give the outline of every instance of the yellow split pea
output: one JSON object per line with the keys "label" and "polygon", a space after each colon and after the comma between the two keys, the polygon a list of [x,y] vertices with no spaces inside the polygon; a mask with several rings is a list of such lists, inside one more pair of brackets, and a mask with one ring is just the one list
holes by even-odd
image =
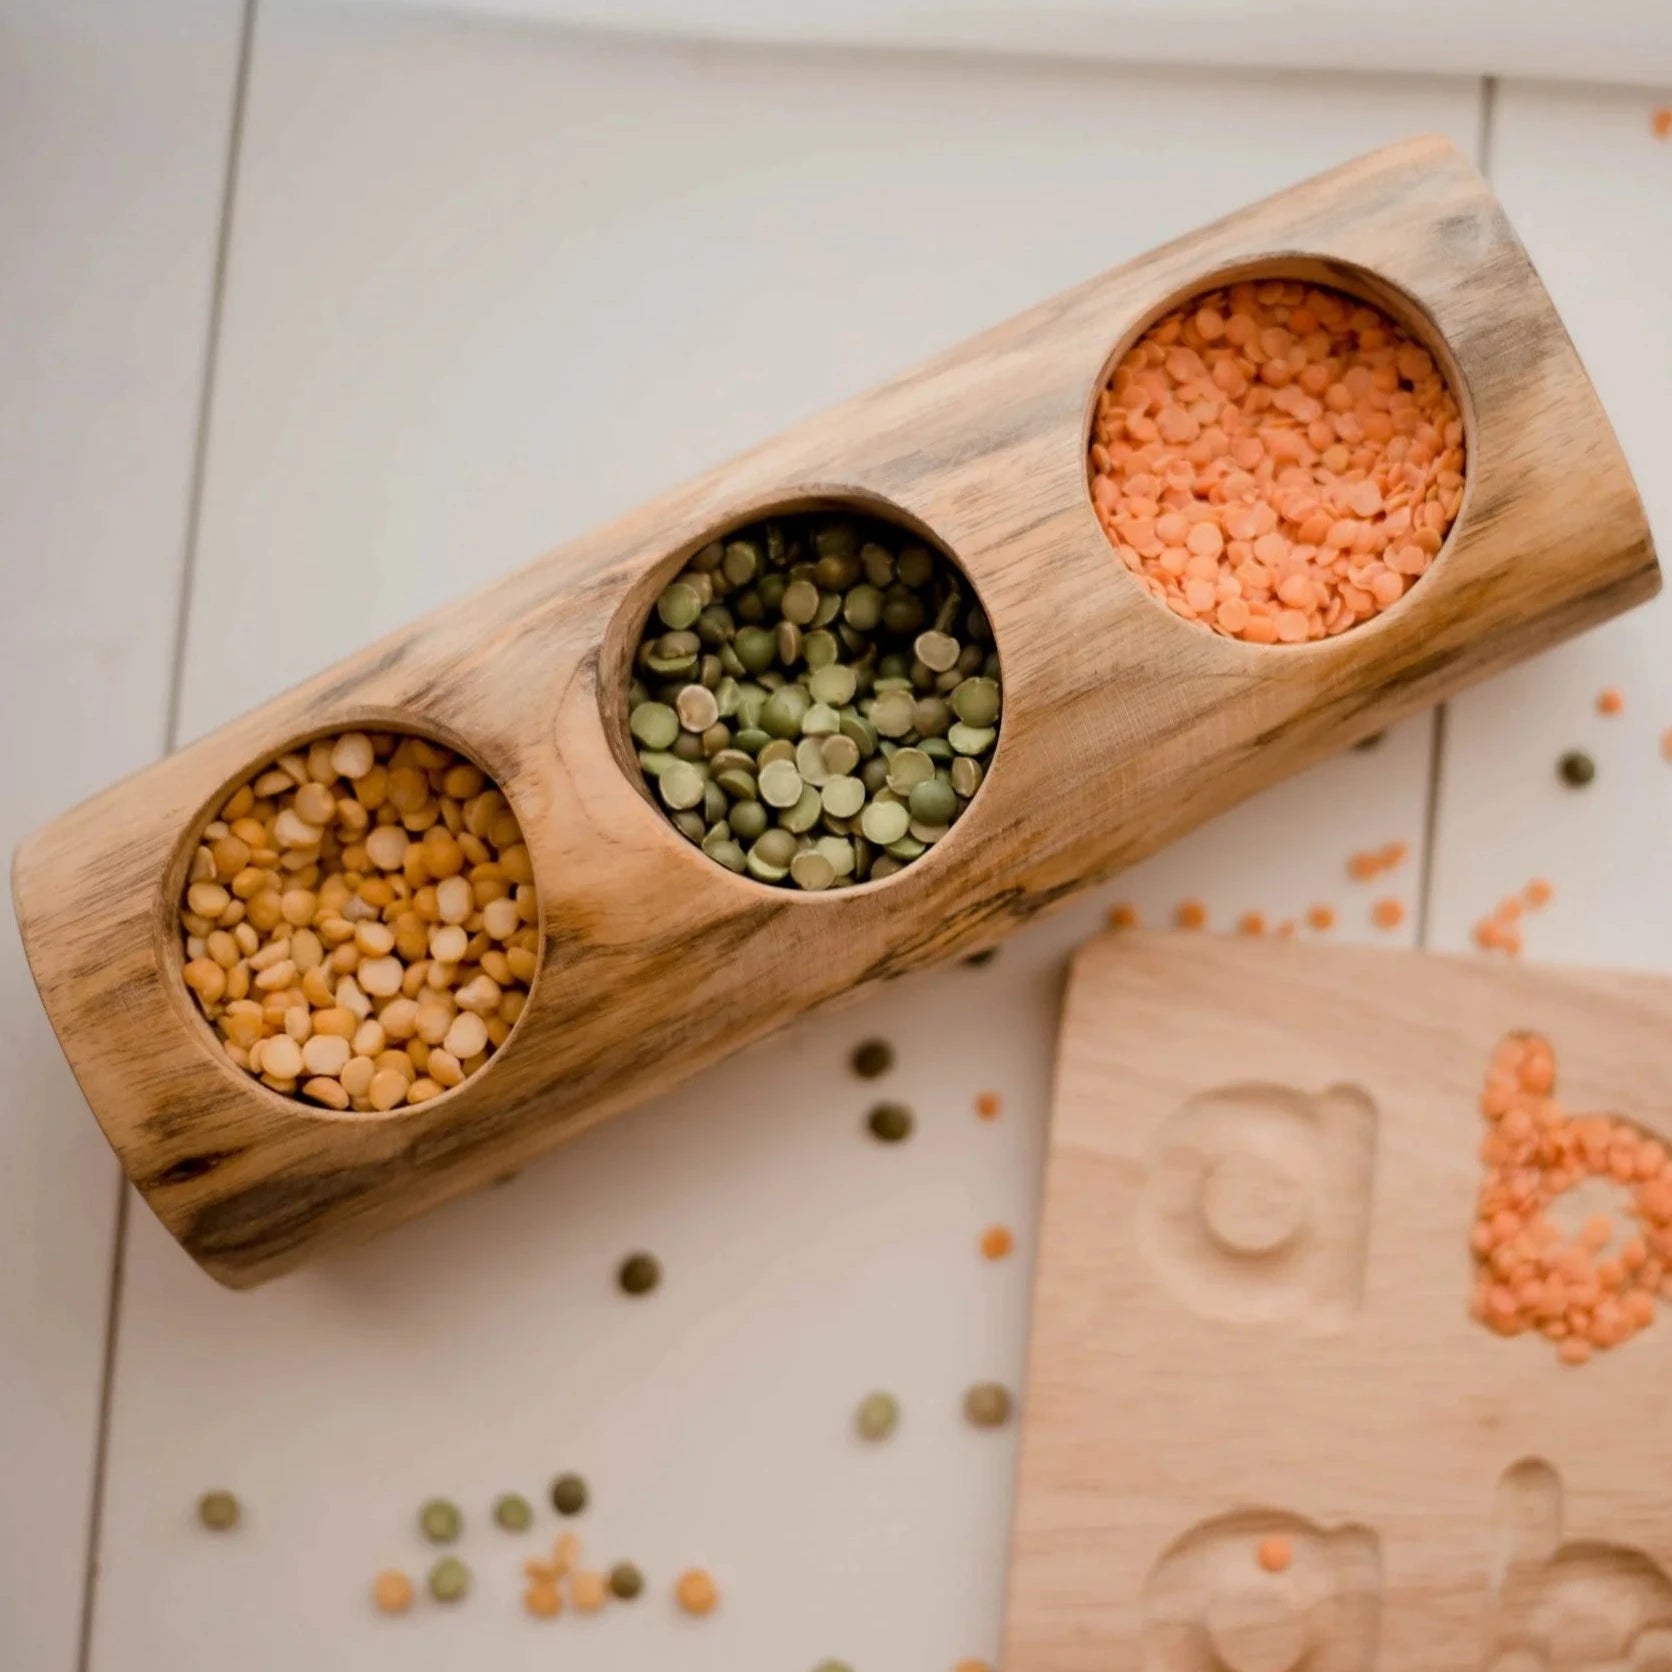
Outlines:
{"label": "yellow split pea", "polygon": [[272,1089],[338,1111],[385,1111],[440,1095],[474,1073],[506,1039],[522,1012],[539,963],[538,913],[530,853],[508,801],[480,768],[441,745],[408,734],[347,732],[282,755],[230,795],[199,838],[180,907],[185,982],[234,1063]]}

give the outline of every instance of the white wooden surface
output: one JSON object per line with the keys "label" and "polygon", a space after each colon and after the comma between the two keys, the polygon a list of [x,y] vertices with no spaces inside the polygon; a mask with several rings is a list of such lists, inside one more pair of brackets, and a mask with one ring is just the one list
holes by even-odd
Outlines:
{"label": "white wooden surface", "polygon": [[[1556,890],[1552,905],[1527,927],[1526,952],[1535,958],[1665,969],[1672,964],[1672,886],[1668,879],[1668,837],[1672,830],[1672,765],[1660,742],[1672,726],[1672,601],[1664,595],[1650,604],[1452,704],[1441,797],[1433,924],[1435,946],[1464,947],[1472,922],[1532,875],[1545,875]],[[1672,491],[1666,418],[1672,383],[1672,142],[1651,138],[1645,100],[1630,92],[1511,84],[1499,91],[1492,143],[1493,174],[1508,211],[1531,250],[1620,434],[1664,555],[1672,541]],[[1558,756],[1569,747],[1587,750],[1597,762],[1597,780],[1583,792],[1563,787],[1553,769]],[[1594,703],[1605,687],[1618,688],[1626,703],[1621,715],[1602,718]]]}
{"label": "white wooden surface", "polygon": [[[996,1651],[1011,1444],[961,1425],[957,1403],[968,1381],[1017,1378],[1021,1363],[1032,1206],[1063,952],[1117,896],[1154,917],[1199,894],[1218,922],[1251,907],[1274,919],[1333,902],[1342,935],[1411,944],[1421,877],[1415,856],[1385,887],[1346,879],[1347,854],[1398,838],[1420,853],[1431,776],[1426,720],[1344,758],[1199,833],[984,967],[948,970],[904,985],[866,1009],[811,1023],[491,1192],[252,1296],[213,1287],[138,1208],[128,1238],[90,1664],[100,1672],[359,1666],[808,1667],[840,1654],[863,1672],[949,1667]],[[1387,138],[1443,128],[1473,147],[1481,118],[1479,83],[1010,66],[991,61],[630,45],[533,30],[264,3],[260,10],[239,174],[180,715],[185,736],[203,731],[371,635],[959,336],[1231,206]],[[579,1468],[595,1502],[582,1524],[600,1559],[630,1554],[652,1576],[647,1597],[599,1620],[528,1621],[515,1603],[519,1545],[484,1524],[493,1493],[513,1485],[535,1496],[553,1472]],[[1454,724],[1436,924],[1453,934],[1474,903],[1453,848],[1483,842],[1498,869],[1549,868],[1487,814],[1468,830],[1459,782],[1519,794],[1507,736],[1540,729],[1526,702]],[[1621,396],[1647,357],[1629,355],[1630,334],[1660,333],[1660,405],[1669,379],[1664,311],[1649,267],[1622,286],[1621,244],[1557,292],[1584,348],[1618,333],[1618,370],[1603,381],[1636,458],[1656,443],[1654,393]],[[479,1594],[452,1614],[431,1607],[394,1623],[371,1614],[369,1576],[426,1559],[412,1527],[415,1504],[432,1491],[457,1497]],[[102,1329],[101,1253],[88,1302],[60,1315],[74,1352],[49,1373],[86,1439],[24,1478],[87,1481]],[[1618,129],[1618,151],[1594,159],[1611,192],[1665,204],[1643,98],[1614,94],[1570,114],[1574,135]],[[902,1066],[882,1088],[916,1107],[918,1135],[889,1151],[861,1137],[866,1090],[844,1074],[856,1038],[884,1032]],[[123,765],[109,750],[109,713],[60,717],[44,811]],[[1558,180],[1568,196],[1545,205],[1540,164],[1555,142],[1523,137],[1526,205],[1510,206],[1553,241],[1595,185],[1570,155]],[[71,1244],[66,1220],[108,1221],[109,1196],[97,1161],[57,1208],[54,1240],[34,1244],[55,1267]],[[679,1617],[667,1584],[688,1563],[708,1565],[726,1595],[704,1622]],[[880,1450],[849,1437],[853,1404],[888,1387],[907,1415]],[[612,1283],[616,1259],[635,1246],[655,1249],[668,1278],[658,1295],[628,1303]],[[249,1524],[211,1540],[191,1520],[191,1504],[211,1484],[236,1489]],[[194,412],[133,414],[105,451],[159,444],[165,426],[188,453]],[[193,91],[222,116],[195,163],[212,183],[224,153],[231,56]],[[0,1551],[30,1553],[42,1538],[35,1491],[0,1508]],[[28,1666],[73,1664],[73,1620],[36,1614]],[[44,466],[7,488],[0,516],[44,516],[61,480]],[[70,1091],[20,1129],[58,1135],[67,1115],[82,1149],[97,1148]],[[990,1221],[1014,1225],[1019,1256],[1000,1266],[977,1259],[974,1241]],[[1545,118],[1515,88],[1501,94],[1496,145]],[[165,659],[174,597],[122,645]],[[1369,902],[1399,893],[1413,919],[1394,934],[1368,926]],[[13,591],[19,630],[51,616],[43,581]],[[50,1060],[41,1018],[20,996],[15,1021],[34,1061]],[[1634,218],[1591,205],[1601,236],[1624,240]],[[985,1125],[970,1112],[977,1091],[998,1090],[1006,1113]],[[108,552],[100,575],[138,586]]]}
{"label": "white wooden surface", "polygon": [[[68,0],[50,7],[0,0],[0,566],[8,601],[0,616],[0,842],[6,849],[43,818],[159,753],[164,738],[237,32],[235,8],[202,0],[173,0],[142,15],[122,0]],[[0,1450],[7,1505],[0,1513],[0,1666],[23,1669],[69,1666],[80,1629],[118,1175],[46,1027],[11,923],[9,897],[0,948]]]}

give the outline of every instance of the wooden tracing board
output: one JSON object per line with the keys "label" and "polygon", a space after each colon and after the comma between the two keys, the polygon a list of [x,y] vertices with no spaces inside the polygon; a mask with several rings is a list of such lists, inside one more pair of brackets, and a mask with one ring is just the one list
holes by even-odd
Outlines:
{"label": "wooden tracing board", "polygon": [[[1005,1672],[1663,1672],[1672,1666],[1672,1302],[1638,1337],[1573,1368],[1538,1334],[1502,1339],[1471,1317],[1473,1204],[1482,1168],[1480,1094],[1492,1048],[1506,1033],[1539,1032],[1554,1045],[1562,1109],[1619,1115],[1672,1140],[1672,979],[1259,941],[1116,933],[1085,946],[1073,966],[1059,1046],[1008,1597]],[[1262,1544],[1288,1558],[1279,1572],[1261,1565]]]}

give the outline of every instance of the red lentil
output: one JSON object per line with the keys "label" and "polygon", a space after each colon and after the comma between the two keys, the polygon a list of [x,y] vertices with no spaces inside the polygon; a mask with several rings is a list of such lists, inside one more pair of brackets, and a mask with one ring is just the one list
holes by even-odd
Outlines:
{"label": "red lentil", "polygon": [[1664,140],[1672,136],[1672,107],[1658,107],[1651,114],[1650,124],[1652,133],[1656,138]]}
{"label": "red lentil", "polygon": [[1138,910],[1131,903],[1121,902],[1110,907],[1106,919],[1108,927],[1115,929],[1127,929],[1137,927],[1140,921]]}
{"label": "red lentil", "polygon": [[[1672,1188],[1665,1145],[1622,1118],[1608,1115],[1568,1116],[1555,1099],[1555,1056],[1548,1041],[1537,1035],[1510,1035],[1493,1052],[1479,1102],[1488,1127],[1480,1152],[1485,1168],[1470,1239],[1477,1270],[1471,1313],[1494,1332],[1508,1337],[1537,1330],[1554,1344],[1563,1364],[1585,1363],[1594,1351],[1619,1346],[1654,1320],[1657,1299],[1667,1298],[1672,1250]],[[1625,1218],[1636,1227],[1610,1256],[1617,1226],[1610,1214],[1592,1213],[1573,1237],[1565,1236],[1548,1212],[1560,1197],[1587,1180],[1611,1181],[1625,1204]]]}
{"label": "red lentil", "polygon": [[977,1116],[984,1120],[992,1120],[998,1118],[1002,1108],[1002,1101],[997,1093],[989,1091],[977,1095],[974,1106]]}
{"label": "red lentil", "polygon": [[1309,927],[1318,932],[1326,932],[1334,927],[1336,919],[1334,909],[1326,904],[1318,904],[1309,908],[1306,914],[1306,920]]}
{"label": "red lentil", "polygon": [[1616,688],[1608,687],[1599,692],[1596,701],[1596,708],[1600,715],[1612,717],[1622,713],[1624,706],[1623,694]]}
{"label": "red lentil", "polygon": [[1207,921],[1207,908],[1200,900],[1188,899],[1180,902],[1175,908],[1174,919],[1176,927],[1183,930],[1198,930],[1204,927]]}
{"label": "red lentil", "polygon": [[1014,1244],[1013,1233],[1004,1225],[993,1225],[983,1233],[980,1243],[981,1254],[988,1260],[997,1260],[1005,1257],[1012,1251]]}
{"label": "red lentil", "polygon": [[1266,644],[1316,640],[1345,631],[1396,603],[1437,556],[1462,500],[1464,461],[1461,413],[1432,357],[1390,318],[1348,294],[1292,279],[1241,282],[1195,298],[1164,316],[1121,358],[1098,402],[1090,448],[1092,502],[1110,543],[1147,591],[1176,615],[1230,637]]}
{"label": "red lentil", "polygon": [[1405,908],[1399,900],[1392,898],[1384,898],[1376,901],[1372,907],[1371,920],[1378,929],[1391,930],[1398,928],[1403,923],[1405,916]]}
{"label": "red lentil", "polygon": [[1266,934],[1266,922],[1262,913],[1256,910],[1251,910],[1243,914],[1238,922],[1238,933],[1245,936],[1257,937]]}
{"label": "red lentil", "polygon": [[1292,1548],[1289,1540],[1281,1535],[1273,1534],[1262,1539],[1256,1548],[1256,1558],[1260,1567],[1270,1573],[1280,1573],[1288,1568],[1292,1560]]}

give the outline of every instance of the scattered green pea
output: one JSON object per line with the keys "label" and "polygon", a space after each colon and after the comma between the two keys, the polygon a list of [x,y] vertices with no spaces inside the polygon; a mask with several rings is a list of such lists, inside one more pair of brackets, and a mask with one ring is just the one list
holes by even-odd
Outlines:
{"label": "scattered green pea", "polygon": [[1575,750],[1563,754],[1558,763],[1559,774],[1565,783],[1572,787],[1583,787],[1589,785],[1596,777],[1596,766],[1593,758],[1587,752]]}
{"label": "scattered green pea", "polygon": [[658,1287],[661,1275],[661,1269],[658,1261],[652,1254],[637,1251],[624,1259],[618,1270],[618,1284],[627,1295],[638,1296],[646,1294]]}
{"label": "scattered green pea", "polygon": [[214,1531],[229,1531],[239,1524],[241,1517],[241,1507],[238,1499],[233,1493],[224,1489],[215,1489],[204,1493],[197,1502],[197,1514],[202,1525]]}
{"label": "scattered green pea", "polygon": [[457,1506],[444,1499],[432,1499],[422,1505],[419,1514],[419,1525],[424,1536],[432,1542],[440,1544],[450,1543],[457,1539],[462,1531],[463,1519]]}
{"label": "scattered green pea", "polygon": [[996,744],[1002,695],[991,624],[953,563],[893,525],[874,518],[819,513],[766,520],[702,547],[658,597],[629,674],[628,723],[642,772],[675,827],[720,866],[762,882],[816,892],[884,878],[924,855],[966,810]]}
{"label": "scattered green pea", "polygon": [[588,1500],[588,1489],[584,1480],[576,1474],[566,1473],[553,1480],[550,1490],[551,1500],[556,1511],[563,1516],[575,1516],[584,1509]]}
{"label": "scattered green pea", "polygon": [[892,1434],[899,1421],[899,1405],[892,1395],[882,1392],[875,1392],[866,1397],[861,1403],[856,1414],[856,1428],[861,1437],[870,1441],[880,1441]]}
{"label": "scattered green pea", "polygon": [[888,1072],[895,1062],[895,1051],[891,1044],[881,1039],[873,1038],[864,1041],[854,1048],[850,1061],[853,1072],[862,1079],[875,1079]]}
{"label": "scattered green pea", "polygon": [[533,1523],[533,1510],[527,1499],[516,1493],[505,1493],[496,1500],[493,1507],[493,1518],[501,1528],[514,1533],[526,1532]]}
{"label": "scattered green pea", "polygon": [[609,1572],[608,1581],[610,1590],[618,1599],[631,1601],[642,1593],[645,1581],[641,1571],[633,1562],[624,1561],[615,1564]]}
{"label": "scattered green pea", "polygon": [[1001,1384],[988,1382],[971,1385],[965,1396],[964,1409],[967,1420],[976,1427],[989,1428],[1004,1426],[1012,1415],[1013,1403],[1010,1393]]}
{"label": "scattered green pea", "polygon": [[430,1569],[427,1582],[430,1593],[436,1601],[449,1604],[463,1599],[470,1589],[471,1579],[470,1569],[459,1557],[450,1555],[441,1558]]}
{"label": "scattered green pea", "polygon": [[911,1111],[899,1103],[883,1102],[873,1107],[866,1120],[870,1132],[879,1141],[893,1143],[904,1141],[912,1133],[914,1121]]}

